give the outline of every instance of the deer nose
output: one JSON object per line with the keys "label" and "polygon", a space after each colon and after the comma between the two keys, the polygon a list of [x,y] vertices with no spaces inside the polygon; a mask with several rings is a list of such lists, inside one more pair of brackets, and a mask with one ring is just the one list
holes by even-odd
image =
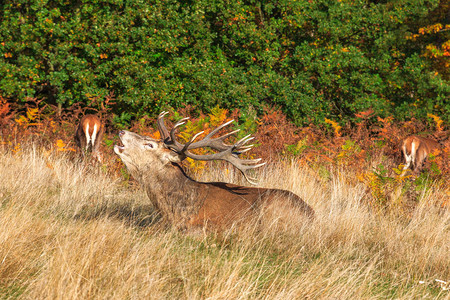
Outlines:
{"label": "deer nose", "polygon": [[118,133],[120,137],[124,135],[125,133],[125,131],[121,130],[122,131],[118,131],[120,132]]}

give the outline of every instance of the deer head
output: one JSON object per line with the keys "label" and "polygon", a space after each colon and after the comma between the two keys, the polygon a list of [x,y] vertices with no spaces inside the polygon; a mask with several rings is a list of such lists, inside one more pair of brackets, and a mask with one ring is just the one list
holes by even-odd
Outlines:
{"label": "deer head", "polygon": [[158,140],[145,136],[144,136],[128,131],[123,130],[119,132],[119,136],[123,145],[115,145],[114,150],[116,154],[120,157],[130,171],[130,172],[135,173],[139,170],[142,172],[148,171],[149,168],[161,169],[171,163],[181,163],[181,156],[168,148],[163,140]]}
{"label": "deer head", "polygon": [[[247,174],[248,170],[254,169],[264,165],[266,163],[259,163],[261,159],[240,159],[239,155],[250,150],[254,145],[245,145],[254,138],[248,135],[232,145],[229,145],[224,142],[227,138],[240,131],[236,130],[215,138],[212,137],[223,128],[231,124],[234,120],[225,123],[214,129],[202,140],[194,142],[204,131],[195,134],[190,141],[185,144],[178,142],[176,136],[176,132],[179,127],[185,123],[188,118],[184,118],[178,121],[169,132],[164,123],[164,117],[168,112],[162,112],[159,116],[157,120],[158,129],[161,136],[161,140],[157,140],[127,131],[122,131],[119,133],[123,146],[116,145],[114,149],[124,162],[128,168],[144,168],[144,165],[166,165],[169,163],[178,163],[188,157],[195,160],[211,161],[214,160],[223,160],[229,162],[239,170],[250,183],[254,184],[256,180]],[[208,147],[217,151],[216,153],[207,155],[199,155],[191,153],[190,150],[200,148],[205,148]],[[132,158],[140,158],[138,160]]]}

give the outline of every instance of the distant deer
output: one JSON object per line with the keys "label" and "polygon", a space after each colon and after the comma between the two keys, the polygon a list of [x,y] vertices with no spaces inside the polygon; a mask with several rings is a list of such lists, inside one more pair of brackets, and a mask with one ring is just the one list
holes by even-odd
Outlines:
{"label": "distant deer", "polygon": [[422,166],[428,155],[432,153],[436,149],[440,149],[441,145],[436,141],[432,139],[413,135],[405,138],[402,143],[402,150],[404,158],[406,163],[403,169],[403,175],[412,164],[414,172],[419,172],[422,168]]}
{"label": "distant deer", "polygon": [[[163,111],[156,120],[161,137],[159,140],[127,131],[120,131],[119,136],[123,145],[115,145],[114,150],[124,163],[131,174],[145,189],[150,199],[163,218],[179,228],[185,228],[209,225],[220,228],[252,215],[256,216],[258,212],[285,207],[291,212],[296,212],[300,215],[311,218],[315,215],[313,209],[294,193],[284,190],[241,186],[223,182],[198,182],[187,176],[179,164],[186,157],[196,160],[208,161],[213,160],[224,160],[235,166],[245,177],[251,183],[253,179],[245,172],[263,166],[265,163],[259,163],[260,159],[240,159],[238,155],[251,149],[252,145],[245,145],[253,137],[247,136],[232,145],[225,144],[225,139],[240,130],[236,130],[216,138],[212,138],[218,131],[233,122],[232,120],[214,129],[202,140],[194,142],[203,132],[196,133],[190,141],[185,144],[178,142],[175,135],[175,130],[189,118],[180,119],[169,132],[165,126],[163,117],[168,113]],[[219,152],[213,154],[201,155],[191,153],[190,150],[206,147]]]}
{"label": "distant deer", "polygon": [[89,114],[83,117],[80,122],[76,134],[75,139],[82,152],[84,157],[90,150],[93,157],[97,159],[100,163],[102,159],[99,149],[105,129],[103,124],[99,118],[95,115]]}

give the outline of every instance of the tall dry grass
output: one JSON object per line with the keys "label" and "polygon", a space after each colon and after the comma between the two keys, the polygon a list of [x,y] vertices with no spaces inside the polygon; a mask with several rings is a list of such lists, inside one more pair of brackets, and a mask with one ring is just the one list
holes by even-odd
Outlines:
{"label": "tall dry grass", "polygon": [[[251,223],[221,232],[178,232],[160,223],[142,190],[110,174],[104,167],[87,165],[60,153],[44,151],[30,144],[17,153],[6,149],[0,150],[0,298],[9,299],[299,299],[450,299],[450,294],[435,283],[435,279],[450,281],[450,211],[431,204],[446,195],[437,187],[430,187],[429,192],[423,194],[414,211],[407,216],[374,211],[366,203],[367,192],[364,187],[349,179],[344,170],[334,170],[324,179],[314,170],[288,161],[268,166],[260,174],[260,186],[288,189],[298,194],[316,210],[316,219],[310,223],[295,223],[296,215],[287,215],[288,222]],[[198,176],[200,180],[240,181],[239,177],[232,171],[215,168]]]}

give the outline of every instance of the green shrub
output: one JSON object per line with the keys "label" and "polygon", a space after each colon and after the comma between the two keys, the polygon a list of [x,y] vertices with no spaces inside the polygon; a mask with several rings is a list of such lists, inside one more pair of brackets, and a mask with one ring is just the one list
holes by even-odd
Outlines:
{"label": "green shrub", "polygon": [[264,105],[280,107],[296,124],[321,123],[325,118],[352,122],[355,113],[372,108],[381,118],[392,114],[398,119],[425,117],[429,112],[449,120],[450,106],[447,101],[450,90],[449,82],[433,69],[433,64],[420,54],[424,44],[405,38],[426,22],[427,17],[439,4],[438,0],[398,2],[378,2],[365,0],[347,1],[253,1],[246,1],[104,0],[89,1],[5,0],[0,3],[0,95],[24,102],[29,97],[45,98],[47,103],[65,106],[81,101],[86,106],[100,108],[102,99],[112,91],[116,97],[116,105],[111,109],[120,123],[147,114],[154,116],[165,107],[179,108],[189,104],[205,112],[218,105],[227,109],[253,107],[260,114]]}

